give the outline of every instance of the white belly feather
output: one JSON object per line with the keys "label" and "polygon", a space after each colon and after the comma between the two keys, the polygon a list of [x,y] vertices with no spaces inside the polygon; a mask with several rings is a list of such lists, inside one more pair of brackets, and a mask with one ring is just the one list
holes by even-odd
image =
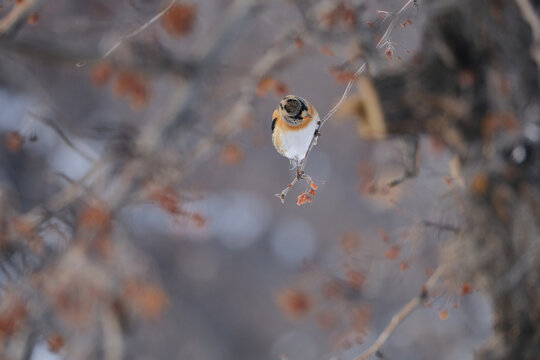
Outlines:
{"label": "white belly feather", "polygon": [[319,119],[318,114],[310,123],[309,125],[302,129],[297,131],[292,131],[282,132],[280,137],[282,142],[281,147],[283,155],[290,159],[301,161],[304,158],[312,139],[317,126]]}

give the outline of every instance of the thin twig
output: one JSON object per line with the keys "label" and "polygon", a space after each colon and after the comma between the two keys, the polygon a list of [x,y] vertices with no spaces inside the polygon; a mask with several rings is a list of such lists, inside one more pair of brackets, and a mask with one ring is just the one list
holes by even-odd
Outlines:
{"label": "thin twig", "polygon": [[362,74],[366,67],[366,63],[364,62],[353,75],[351,79],[350,79],[342,96],[338,102],[321,121],[321,123],[318,129],[332,116],[336,113],[343,104],[347,97],[350,91],[355,80]]}
{"label": "thin twig", "polygon": [[121,326],[117,315],[111,310],[102,312],[101,321],[102,328],[104,335],[104,359],[109,360],[121,360],[124,356],[124,351],[125,345]]}
{"label": "thin twig", "polygon": [[402,136],[402,140],[404,147],[404,151],[403,158],[404,162],[403,164],[405,168],[403,174],[399,177],[389,182],[387,185],[390,188],[394,187],[401,184],[407,180],[417,177],[419,170],[419,137],[416,135],[408,135]]}
{"label": "thin twig", "polygon": [[422,220],[421,224],[426,227],[432,227],[437,229],[441,231],[447,231],[455,233],[458,233],[460,229],[457,227],[452,225],[446,224],[442,224],[434,222],[427,220]]}
{"label": "thin twig", "polygon": [[30,230],[33,230],[49,218],[49,215],[43,215],[45,209],[48,214],[55,214],[57,213],[81,197],[87,189],[86,183],[95,175],[102,171],[109,161],[109,159],[102,157],[99,161],[95,162],[89,170],[78,180],[65,187],[48,200],[46,204],[38,205],[24,215],[23,216],[25,222]]}
{"label": "thin twig", "polygon": [[386,44],[389,40],[391,34],[393,30],[399,21],[401,17],[401,16],[411,5],[416,4],[416,0],[408,0],[405,4],[394,16],[391,22],[383,35],[377,45],[377,48],[380,48]]}
{"label": "thin twig", "polygon": [[366,360],[377,353],[397,328],[428,296],[428,292],[437,282],[445,270],[444,266],[440,265],[426,282],[422,288],[419,294],[412,299],[396,314],[392,318],[390,322],[371,346],[354,360]]}
{"label": "thin twig", "polygon": [[64,141],[66,145],[72,149],[72,150],[91,163],[93,163],[97,160],[93,158],[93,157],[82,150],[76,147],[59,126],[53,121],[41,115],[28,111],[27,113],[34,118],[40,121],[44,124],[51,128],[52,130],[56,132],[59,137]]}
{"label": "thin twig", "polygon": [[25,360],[29,360],[32,359],[33,352],[35,347],[35,345],[38,339],[38,332],[34,330],[29,333],[26,339],[24,346],[24,350],[22,354],[21,359]]}
{"label": "thin twig", "polygon": [[320,135],[320,130],[324,123],[332,117],[339,109],[341,107],[348,96],[351,89],[354,83],[358,78],[364,71],[368,63],[364,62],[353,75],[349,81],[340,99],[336,105],[318,122],[317,127],[312,138],[305,155],[303,160],[299,171],[296,176],[287,187],[283,189],[280,193],[274,195],[281,200],[282,204],[284,203],[288,192],[295,184],[299,179],[303,179],[312,180],[304,171],[306,166],[308,157],[313,147],[317,144],[317,139]]}
{"label": "thin twig", "polygon": [[[171,0],[167,7],[142,25],[132,32],[119,38],[116,43],[113,44],[111,48],[105,52],[101,59],[105,59],[121,46],[125,41],[137,35],[150,26],[155,22],[161,18],[174,4],[178,0]],[[85,61],[77,62],[77,67],[81,67],[85,65]]]}
{"label": "thin twig", "polygon": [[525,21],[530,25],[533,39],[531,46],[531,55],[536,63],[540,71],[540,19],[537,14],[533,6],[529,0],[515,0]]}
{"label": "thin twig", "polygon": [[0,36],[6,34],[15,27],[18,23],[22,21],[44,1],[42,0],[29,0],[21,2],[17,2],[7,15],[3,17],[0,21]]}

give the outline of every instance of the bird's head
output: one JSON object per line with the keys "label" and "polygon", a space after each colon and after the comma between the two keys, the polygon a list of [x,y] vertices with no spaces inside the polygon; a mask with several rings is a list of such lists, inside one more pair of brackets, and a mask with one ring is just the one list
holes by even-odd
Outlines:
{"label": "bird's head", "polygon": [[304,99],[300,97],[293,95],[288,95],[283,98],[280,103],[278,109],[279,113],[284,120],[289,124],[295,126],[300,124],[308,112],[308,102]]}

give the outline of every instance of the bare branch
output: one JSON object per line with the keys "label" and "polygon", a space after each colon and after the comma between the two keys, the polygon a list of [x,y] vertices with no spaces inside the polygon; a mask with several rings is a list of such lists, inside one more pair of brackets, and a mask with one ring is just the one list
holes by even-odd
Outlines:
{"label": "bare branch", "polygon": [[429,290],[435,285],[445,270],[444,266],[440,265],[423,286],[419,294],[412,299],[396,314],[392,318],[390,322],[371,346],[364,352],[354,360],[366,360],[370,357],[376,354],[402,322],[427,298]]}
{"label": "bare branch", "polygon": [[0,36],[7,34],[16,27],[16,25],[25,20],[27,16],[39,6],[40,6],[43,0],[28,0],[21,2],[17,2],[13,8],[5,17],[0,20]]}
{"label": "bare branch", "polygon": [[400,177],[395,179],[388,183],[388,187],[394,187],[400,184],[409,179],[414,178],[418,175],[419,169],[419,137],[416,135],[412,135],[410,136],[403,136],[404,154],[403,153],[404,166],[405,168],[403,173]]}
{"label": "bare branch", "polygon": [[52,130],[56,132],[59,137],[65,142],[65,144],[82,157],[91,163],[95,163],[96,159],[82,150],[76,147],[70,139],[66,135],[58,125],[53,121],[43,116],[30,111],[27,113],[34,118],[40,121],[44,124],[51,128]]}
{"label": "bare branch", "polygon": [[80,197],[82,196],[87,188],[85,184],[90,179],[99,172],[106,166],[107,160],[102,158],[97,162],[78,180],[72,183],[64,188],[50,199],[47,204],[33,208],[33,209],[24,215],[25,221],[28,225],[29,229],[34,229],[42,223],[47,220],[48,216],[43,216],[43,210],[45,210],[51,215],[60,211]]}
{"label": "bare branch", "polygon": [[515,0],[520,10],[524,20],[530,25],[533,39],[530,50],[532,58],[534,59],[540,71],[540,18],[536,14],[536,12],[531,4],[530,0]]}
{"label": "bare branch", "polygon": [[[174,4],[178,0],[171,0],[167,7],[142,25],[132,32],[119,38],[119,39],[110,49],[106,51],[102,57],[102,60],[106,58],[110,55],[118,48],[127,40],[128,40],[132,37],[136,36],[162,17]],[[83,66],[86,64],[83,62],[79,62],[76,66]]]}
{"label": "bare branch", "polygon": [[416,4],[416,0],[408,0],[405,4],[394,16],[390,24],[381,38],[377,45],[377,48],[380,48],[387,44],[390,40],[390,37],[393,30],[399,21],[401,17],[401,16],[411,5]]}
{"label": "bare branch", "polygon": [[433,222],[428,220],[425,220],[421,222],[422,225],[426,227],[432,227],[437,229],[441,231],[447,231],[455,233],[459,232],[459,228],[458,227],[446,224],[442,224]]}

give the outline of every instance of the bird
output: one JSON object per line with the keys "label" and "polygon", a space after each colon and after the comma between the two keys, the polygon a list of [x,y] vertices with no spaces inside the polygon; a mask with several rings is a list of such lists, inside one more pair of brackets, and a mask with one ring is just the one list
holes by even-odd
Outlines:
{"label": "bird", "polygon": [[297,177],[301,178],[302,174],[299,166],[304,159],[313,139],[319,136],[318,130],[320,123],[320,118],[318,112],[310,102],[305,99],[295,95],[286,95],[280,102],[278,106],[273,112],[271,128],[273,145],[280,154],[289,159],[292,163],[296,162]]}

